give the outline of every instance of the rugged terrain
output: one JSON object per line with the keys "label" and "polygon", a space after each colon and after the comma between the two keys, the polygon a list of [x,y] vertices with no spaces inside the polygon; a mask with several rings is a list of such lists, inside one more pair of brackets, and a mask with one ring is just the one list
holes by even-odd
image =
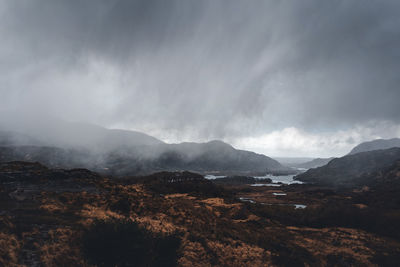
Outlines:
{"label": "rugged terrain", "polygon": [[[358,190],[341,191],[308,185],[293,185],[274,188],[232,184],[217,185],[197,174],[186,172],[162,172],[150,176],[117,178],[111,179],[83,169],[50,169],[38,163],[9,162],[0,164],[0,236],[0,265],[11,266],[215,266],[395,266],[400,262],[399,209],[399,203],[395,201],[388,209],[380,208],[380,215],[386,215],[382,220],[377,216],[374,202],[369,202],[371,190]],[[398,180],[399,165],[381,174],[380,178],[389,184]],[[292,204],[305,204],[307,208],[297,208]]]}

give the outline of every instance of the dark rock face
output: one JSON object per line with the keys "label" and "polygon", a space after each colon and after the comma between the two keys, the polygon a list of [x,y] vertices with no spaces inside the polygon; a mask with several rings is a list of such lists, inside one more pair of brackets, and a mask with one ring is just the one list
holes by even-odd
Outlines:
{"label": "dark rock face", "polygon": [[341,158],[334,159],[324,166],[315,169],[311,169],[304,173],[296,176],[295,179],[305,182],[319,184],[317,185],[340,186],[348,187],[362,185],[368,183],[368,179],[366,177],[371,174],[389,167],[400,158],[400,148],[392,148],[385,150],[378,150],[359,153],[352,155],[348,155]]}
{"label": "dark rock face", "polygon": [[362,143],[353,148],[349,154],[350,155],[362,152],[365,152],[374,150],[387,149],[395,147],[400,147],[400,138],[394,138],[392,139],[387,139],[389,140],[383,139],[379,139],[367,142]]}

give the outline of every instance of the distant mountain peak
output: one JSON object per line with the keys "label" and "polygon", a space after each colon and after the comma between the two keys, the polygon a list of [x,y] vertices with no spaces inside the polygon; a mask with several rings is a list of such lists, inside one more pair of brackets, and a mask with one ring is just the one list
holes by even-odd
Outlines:
{"label": "distant mountain peak", "polygon": [[309,170],[302,174],[296,176],[296,179],[304,182],[315,183],[321,185],[339,186],[348,187],[365,184],[366,180],[362,178],[380,170],[382,170],[393,165],[396,161],[400,159],[400,148],[394,147],[387,149],[375,150],[357,153],[338,158],[333,159],[327,164],[321,167]]}
{"label": "distant mountain peak", "polygon": [[217,140],[212,140],[207,142],[207,143],[214,144],[228,145],[231,146],[229,144],[222,141],[223,140],[219,140],[215,139]]}

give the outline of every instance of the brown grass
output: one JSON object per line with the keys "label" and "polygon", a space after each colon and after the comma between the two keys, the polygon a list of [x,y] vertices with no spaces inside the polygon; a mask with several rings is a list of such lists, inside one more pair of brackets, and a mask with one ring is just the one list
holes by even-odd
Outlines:
{"label": "brown grass", "polygon": [[21,243],[17,238],[15,235],[8,234],[0,232],[0,266],[19,266],[18,263],[18,255],[21,248]]}

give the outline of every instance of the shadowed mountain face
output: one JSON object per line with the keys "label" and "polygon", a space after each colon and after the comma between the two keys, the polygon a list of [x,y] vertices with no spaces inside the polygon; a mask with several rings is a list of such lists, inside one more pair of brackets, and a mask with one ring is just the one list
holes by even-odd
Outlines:
{"label": "shadowed mountain face", "polygon": [[52,167],[75,168],[88,168],[103,173],[120,176],[121,175],[129,175],[146,174],[158,171],[164,171],[189,170],[204,173],[211,172],[249,174],[264,174],[267,172],[274,172],[291,171],[282,166],[277,162],[266,156],[246,151],[237,150],[225,143],[226,148],[218,147],[214,147],[208,143],[204,144],[195,144],[185,145],[184,149],[179,145],[164,145],[156,147],[146,147],[118,150],[108,153],[98,154],[91,151],[80,149],[65,149],[53,147],[31,146],[4,146],[0,147],[0,161],[11,161],[15,160],[34,161],[38,161]]}
{"label": "shadowed mountain face", "polygon": [[165,164],[179,169],[188,168],[191,170],[202,171],[212,171],[252,173],[264,173],[268,171],[272,171],[287,170],[280,163],[264,155],[242,150],[238,150],[223,142],[219,141],[213,141],[206,143],[185,143],[173,145],[169,145],[165,147],[165,151],[161,155]]}
{"label": "shadowed mountain face", "polygon": [[11,132],[0,132],[0,161],[20,160],[29,161],[38,161],[50,166],[68,168],[83,167],[103,173],[115,175],[129,175],[146,174],[158,171],[164,171],[189,170],[199,172],[216,172],[234,174],[264,174],[268,172],[291,172],[289,168],[284,167],[278,162],[264,155],[236,149],[221,141],[213,141],[205,143],[193,143],[167,144],[155,138],[139,132],[118,130],[110,130],[89,124],[60,122],[56,121],[48,131],[36,131],[32,133],[35,138]]}
{"label": "shadowed mountain face", "polygon": [[400,148],[390,148],[392,149],[381,150],[377,150],[359,153],[352,155],[348,155],[341,158],[337,158],[332,160],[326,165],[315,169],[311,169],[304,173],[296,176],[296,179],[305,182],[313,183],[321,185],[338,186],[343,186],[348,187],[367,184],[369,180],[363,178],[373,173],[391,166],[395,161],[400,159]]}
{"label": "shadowed mountain face", "polygon": [[353,148],[350,152],[349,155],[355,154],[357,153],[369,151],[382,149],[386,149],[394,147],[400,147],[400,138],[394,138],[392,139],[379,139],[367,142],[362,143]]}
{"label": "shadowed mountain face", "polygon": [[400,159],[393,164],[389,167],[381,169],[375,172],[365,176],[361,178],[363,183],[368,186],[364,192],[359,197],[359,199],[354,200],[369,205],[373,205],[378,207],[382,209],[394,209],[398,210],[400,206]]}
{"label": "shadowed mountain face", "polygon": [[400,205],[400,159],[390,167],[384,170],[377,173],[370,178],[371,181],[370,186],[371,190],[368,191],[365,198],[371,202],[375,202],[375,205],[379,205],[382,207],[389,207],[397,210]]}

